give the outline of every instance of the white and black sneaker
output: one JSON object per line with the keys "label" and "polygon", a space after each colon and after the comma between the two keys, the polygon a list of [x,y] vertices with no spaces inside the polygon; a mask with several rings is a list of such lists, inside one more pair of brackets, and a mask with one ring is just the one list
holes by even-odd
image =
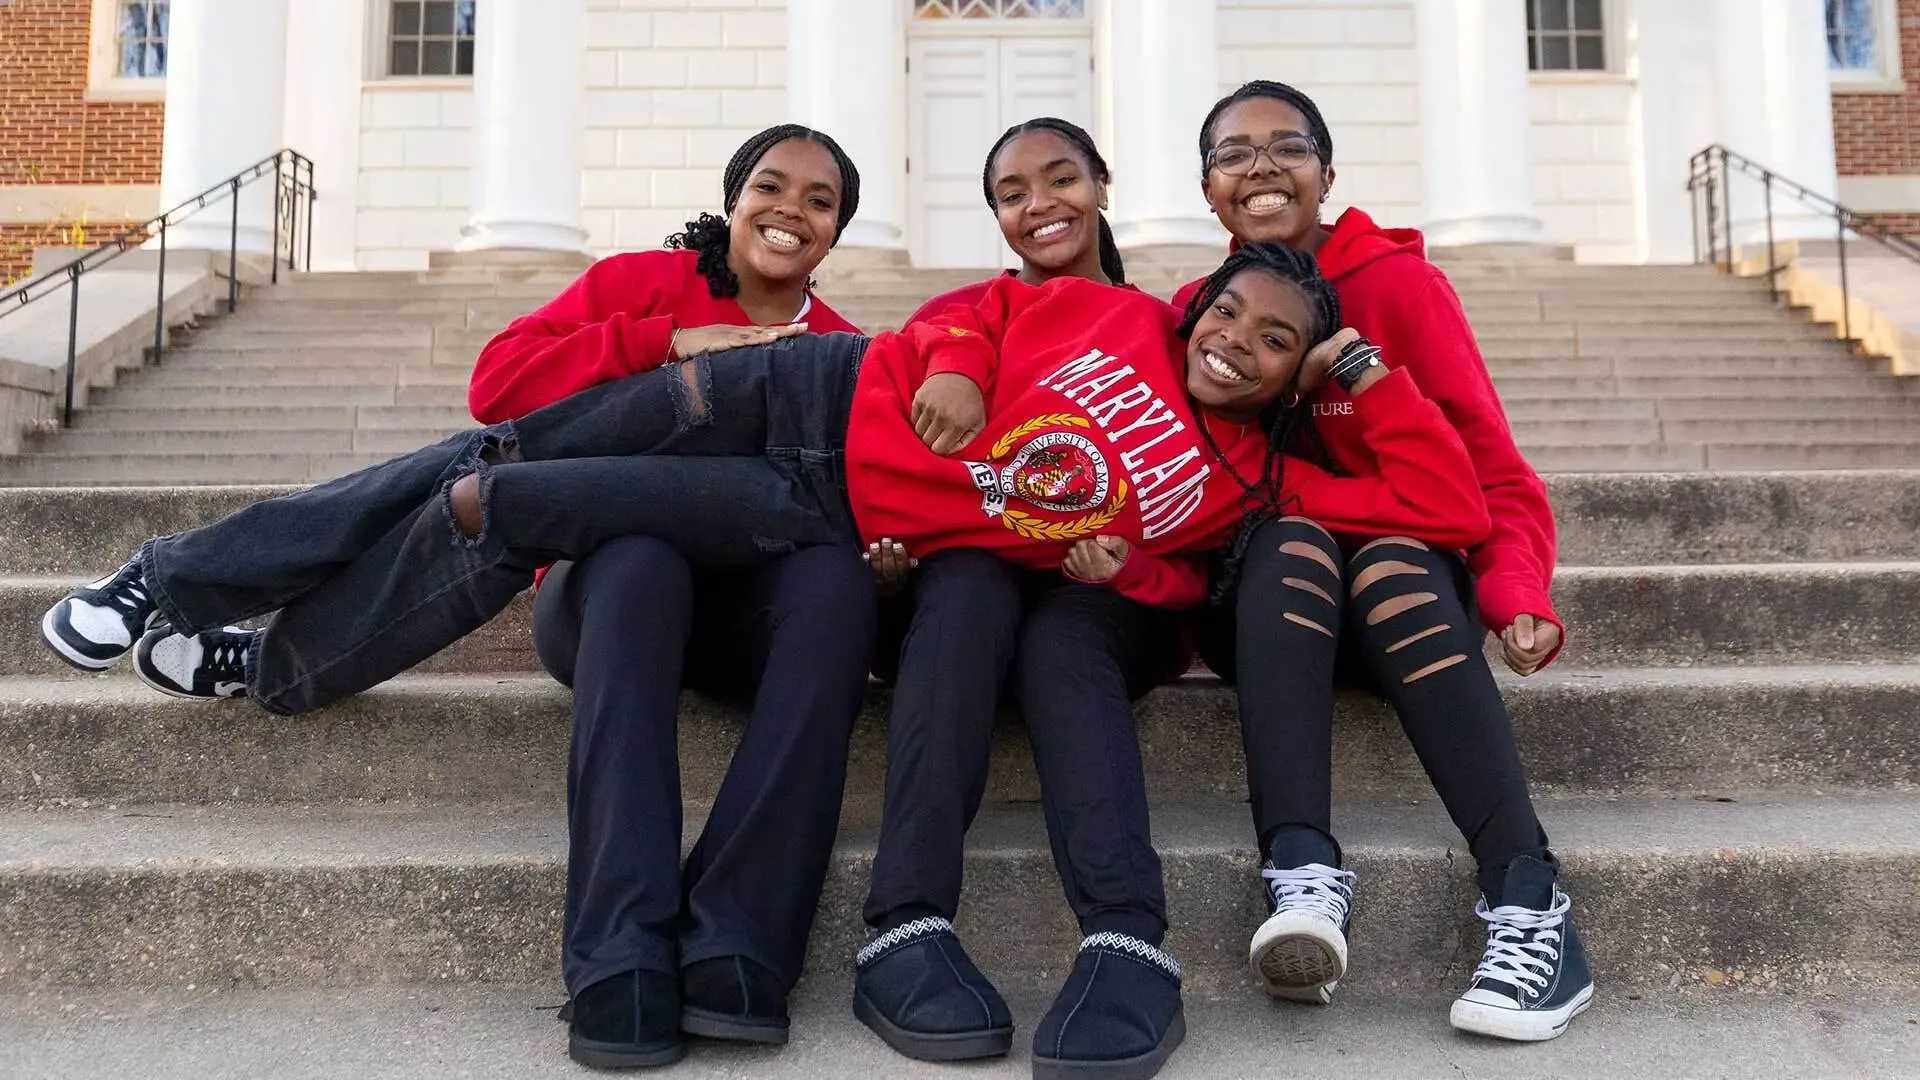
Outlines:
{"label": "white and black sneaker", "polygon": [[1476,914],[1490,925],[1486,950],[1468,988],[1452,1005],[1450,1022],[1456,1030],[1516,1041],[1542,1041],[1558,1037],[1592,1002],[1594,988],[1586,955],[1568,918],[1570,899],[1556,887],[1554,871],[1538,859],[1523,856],[1510,867],[1498,906],[1490,907],[1485,896],[1476,904]]}
{"label": "white and black sneaker", "polygon": [[1296,868],[1279,870],[1268,864],[1261,873],[1272,904],[1272,914],[1257,930],[1250,943],[1249,966],[1257,982],[1271,997],[1327,1005],[1347,967],[1351,896],[1356,875],[1318,862]]}
{"label": "white and black sneaker", "polygon": [[62,660],[83,671],[101,671],[115,665],[131,651],[143,633],[160,621],[160,615],[135,558],[108,576],[77,589],[51,607],[40,622],[43,640]]}
{"label": "white and black sneaker", "polygon": [[160,626],[142,636],[136,651],[135,670],[142,683],[171,696],[199,699],[243,697],[249,691],[244,661],[253,642],[263,632],[231,626],[194,635],[175,633],[170,626]]}

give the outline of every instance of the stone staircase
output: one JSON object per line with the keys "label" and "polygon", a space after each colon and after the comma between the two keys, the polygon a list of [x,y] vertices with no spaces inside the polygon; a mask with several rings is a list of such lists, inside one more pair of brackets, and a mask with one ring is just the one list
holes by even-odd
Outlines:
{"label": "stone staircase", "polygon": [[[1336,753],[1337,822],[1359,879],[1354,968],[1332,1010],[1278,1008],[1256,999],[1244,972],[1244,946],[1260,908],[1231,693],[1199,676],[1155,692],[1138,712],[1174,928],[1168,946],[1186,963],[1192,1033],[1168,1077],[1271,1075],[1280,1049],[1369,1076],[1496,1075],[1613,1076],[1629,1060],[1658,1075],[1779,1075],[1781,1032],[1801,1032],[1821,1049],[1796,1076],[1902,1075],[1920,1042],[1911,1025],[1920,977],[1920,648],[1912,613],[1920,608],[1920,473],[1852,472],[1551,477],[1564,543],[1556,596],[1572,630],[1565,657],[1542,677],[1502,682],[1603,990],[1596,1009],[1556,1045],[1505,1054],[1446,1032],[1443,1009],[1479,955],[1469,861],[1385,707],[1356,695],[1341,702]],[[47,655],[32,631],[39,613],[75,581],[112,565],[146,536],[207,520],[277,489],[128,488],[0,490],[0,672],[0,1046],[20,1046],[23,1076],[569,1076],[559,1025],[532,1023],[556,1004],[568,694],[536,671],[524,602],[422,670],[309,718],[275,719],[243,703],[190,703],[152,693],[123,672],[80,677]],[[1011,720],[998,731],[988,804],[971,840],[963,928],[1030,1032],[1077,941],[1050,862],[1024,733]],[[703,1048],[675,1075],[799,1077],[943,1075],[893,1058],[847,1015],[848,969],[884,779],[884,695],[877,692],[855,734],[841,839],[796,1008],[797,1045],[782,1053]],[[679,747],[693,833],[731,752],[738,715],[690,696]],[[1024,1034],[1016,1057],[977,1075],[1025,1075]],[[254,1022],[288,1040],[273,1053],[249,1040]]]}
{"label": "stone staircase", "polygon": [[[1521,447],[1542,472],[1574,471],[1909,467],[1920,465],[1920,384],[1887,375],[1885,361],[1855,356],[1824,327],[1769,304],[1760,286],[1692,267],[1599,267],[1560,262],[1510,264],[1467,259],[1450,265]],[[126,372],[77,416],[75,427],[36,437],[22,456],[0,460],[0,485],[298,483],[330,478],[471,425],[464,392],[473,358],[494,332],[562,289],[568,277],[549,273],[444,271],[425,274],[312,275],[252,292],[238,313],[183,330],[162,363]],[[977,271],[914,271],[869,267],[822,271],[822,293],[854,323],[873,330],[897,326],[925,297],[983,276]],[[1139,285],[1162,297],[1208,267],[1164,258],[1139,267]]]}

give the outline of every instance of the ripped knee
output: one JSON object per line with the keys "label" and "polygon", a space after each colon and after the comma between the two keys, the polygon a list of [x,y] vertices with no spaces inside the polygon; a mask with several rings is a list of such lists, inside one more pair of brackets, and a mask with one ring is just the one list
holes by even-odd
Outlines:
{"label": "ripped knee", "polygon": [[482,479],[480,473],[474,472],[458,478],[447,488],[447,502],[450,519],[463,539],[478,540],[484,532],[485,518],[482,503]]}
{"label": "ripped knee", "polygon": [[683,427],[690,428],[711,422],[712,418],[709,400],[711,381],[711,366],[705,355],[679,362],[675,371],[676,377],[671,382],[676,414]]}
{"label": "ripped knee", "polygon": [[456,466],[461,475],[445,485],[442,492],[443,507],[457,541],[472,546],[481,542],[486,534],[487,508],[491,492],[494,468],[501,465],[517,463],[523,460],[517,429],[509,422],[478,431]]}

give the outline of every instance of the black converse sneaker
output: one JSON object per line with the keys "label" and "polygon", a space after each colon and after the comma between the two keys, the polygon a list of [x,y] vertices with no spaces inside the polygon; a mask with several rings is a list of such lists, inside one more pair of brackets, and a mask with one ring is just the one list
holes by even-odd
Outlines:
{"label": "black converse sneaker", "polygon": [[74,667],[89,671],[102,671],[119,662],[134,647],[141,635],[159,621],[159,613],[135,558],[113,573],[76,590],[47,610],[41,622],[42,639],[61,658]]}
{"label": "black converse sneaker", "polygon": [[140,680],[158,691],[182,698],[211,699],[246,696],[248,689],[245,661],[250,646],[262,631],[231,627],[190,635],[175,633],[170,626],[159,626],[142,637],[136,650],[135,669]]}
{"label": "black converse sneaker", "polygon": [[1544,1041],[1561,1035],[1574,1017],[1589,1007],[1595,992],[1586,956],[1568,918],[1570,899],[1556,887],[1553,870],[1537,859],[1522,856],[1509,868],[1498,906],[1490,907],[1484,896],[1476,905],[1476,914],[1490,925],[1486,950],[1466,992],[1453,1002],[1449,1021],[1456,1029],[1486,1036],[1521,1041]]}
{"label": "black converse sneaker", "polygon": [[1272,914],[1253,935],[1249,952],[1249,966],[1257,982],[1271,997],[1327,1005],[1347,967],[1351,895],[1355,874],[1316,862],[1295,869],[1276,869],[1269,863],[1261,872],[1272,902]]}

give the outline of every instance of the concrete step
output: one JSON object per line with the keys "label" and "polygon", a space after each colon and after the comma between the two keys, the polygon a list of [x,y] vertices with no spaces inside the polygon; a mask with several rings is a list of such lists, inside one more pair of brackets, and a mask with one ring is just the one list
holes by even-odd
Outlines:
{"label": "concrete step", "polygon": [[[1342,984],[1335,1008],[1278,1006],[1248,986],[1214,998],[1188,992],[1183,1005],[1189,1036],[1159,1074],[1162,1080],[1250,1080],[1271,1075],[1277,1047],[1283,1047],[1288,1070],[1304,1076],[1413,1080],[1462,1075],[1482,1080],[1614,1080],[1618,1077],[1795,1077],[1801,1080],[1895,1080],[1920,1048],[1912,1007],[1897,995],[1757,993],[1743,982],[1623,995],[1603,977],[1595,1004],[1558,1040],[1524,1048],[1463,1035],[1446,1027],[1449,1002],[1461,987],[1441,981],[1396,990],[1382,984],[1392,978],[1356,943],[1353,976]],[[551,981],[530,985],[359,987],[348,990],[262,990],[221,984],[156,992],[58,991],[0,998],[0,1037],[20,1075],[46,1080],[139,1076],[151,1080],[412,1080],[453,1076],[483,1080],[576,1080],[585,1073],[566,1057],[566,1032],[553,1016],[565,994]],[[677,1080],[841,1080],[846,1077],[930,1080],[960,1075],[983,1080],[1029,1078],[1031,1036],[1057,990],[1025,975],[1023,966],[988,972],[1009,996],[1016,1027],[1012,1055],[964,1066],[916,1062],[896,1055],[853,1018],[846,1003],[851,977],[838,969],[805,979],[793,1005],[792,1042],[779,1050],[696,1040],[670,1074]]]}
{"label": "concrete step", "polygon": [[[1562,568],[1555,577],[1554,604],[1571,629],[1560,662],[1573,666],[1631,666],[1764,665],[1794,663],[1906,663],[1920,661],[1920,638],[1913,635],[1911,611],[1920,610],[1920,563],[1826,563],[1818,564]],[[68,669],[27,628],[36,627],[43,612],[79,582],[75,577],[0,577],[0,624],[21,629],[0,641],[0,674],[64,674]],[[489,625],[425,665],[425,670],[476,673],[537,670],[530,646],[530,592]],[[119,552],[102,552],[109,561],[126,557]]]}
{"label": "concrete step", "polygon": [[181,366],[195,363],[202,353],[232,350],[284,350],[290,345],[301,342],[344,350],[355,349],[374,352],[397,348],[431,348],[436,340],[432,327],[401,323],[378,327],[355,324],[321,328],[301,328],[290,326],[282,319],[260,320],[239,318],[194,332],[189,344],[169,351],[162,362],[167,366]]}
{"label": "concrete step", "polygon": [[[562,798],[571,694],[542,674],[406,675],[317,714],[283,720],[241,703],[190,702],[169,697],[118,676],[0,678],[0,806],[51,807],[153,802],[259,804],[373,802],[429,803]],[[1532,679],[1500,676],[1534,792],[1544,795],[1724,794],[1760,790],[1896,790],[1920,786],[1920,665],[1566,669],[1558,664]],[[1234,693],[1210,676],[1192,676],[1154,691],[1135,709],[1151,799],[1158,803],[1200,798],[1245,799],[1245,777]],[[1430,799],[1432,790],[1386,703],[1356,690],[1340,695],[1335,726],[1333,789],[1343,797],[1387,803]],[[680,711],[679,757],[687,799],[711,801],[736,744],[745,713],[737,706],[688,693]],[[884,788],[888,691],[876,685],[852,737],[845,820],[875,821]],[[1039,794],[1024,727],[1009,715],[996,728],[988,800],[1003,803],[1033,802]]]}
{"label": "concrete step", "polygon": [[1703,471],[1707,468],[1705,448],[1697,444],[1665,444],[1642,441],[1614,444],[1585,443],[1562,443],[1542,441],[1518,445],[1523,456],[1536,472],[1540,474],[1606,472],[1630,473]]}
{"label": "concrete step", "polygon": [[76,414],[74,430],[140,432],[191,430],[265,430],[333,428],[435,430],[459,430],[474,424],[464,402],[456,405],[269,405],[195,408],[186,410],[158,407],[91,407]]}
{"label": "concrete step", "polygon": [[121,408],[186,409],[276,406],[381,405],[465,406],[467,395],[466,379],[460,381],[417,386],[320,386],[310,387],[240,386],[184,387],[153,385],[117,387],[97,392],[99,405]]}
{"label": "concrete step", "polygon": [[[1909,560],[1920,556],[1920,471],[1730,474],[1610,474],[1554,476],[1546,482],[1558,523],[1560,562],[1568,566],[1692,563]],[[80,577],[106,571],[150,536],[191,529],[293,487],[0,488],[0,573]]]}
{"label": "concrete step", "polygon": [[200,343],[167,355],[162,364],[141,369],[142,373],[166,375],[211,369],[254,368],[265,370],[288,368],[321,369],[395,368],[428,363],[431,356],[432,340],[417,344],[397,344],[391,341],[380,347],[336,342],[318,337],[300,336],[273,343]]}
{"label": "concrete step", "polygon": [[98,453],[36,453],[0,461],[0,484],[13,486],[125,484],[211,484],[319,483],[390,459],[392,451],[357,451],[299,450],[271,453],[186,451],[160,452],[125,446]]}
{"label": "concrete step", "polygon": [[1920,464],[1920,449],[1906,442],[1835,440],[1816,443],[1797,443],[1790,440],[1745,443],[1581,444],[1562,445],[1542,443],[1522,444],[1520,448],[1527,461],[1541,474],[1565,473],[1667,471],[1768,471],[1797,469],[1828,470],[1902,470]]}
{"label": "concrete step", "polygon": [[119,388],[131,391],[146,389],[193,389],[239,387],[267,389],[285,387],[293,398],[309,388],[355,388],[365,386],[406,387],[427,386],[456,388],[464,395],[470,384],[470,366],[432,365],[424,355],[403,364],[333,366],[325,363],[252,366],[244,362],[186,368],[143,369],[119,383]]}
{"label": "concrete step", "polygon": [[117,453],[217,455],[260,452],[267,453],[282,452],[295,448],[308,453],[328,451],[353,451],[397,455],[427,445],[473,424],[470,418],[463,427],[381,429],[377,428],[357,429],[348,423],[313,429],[222,429],[157,431],[65,430],[39,437],[33,447],[37,454],[108,454]]}
{"label": "concrete step", "polygon": [[[551,982],[555,976],[565,839],[558,799],[530,805],[261,807],[121,806],[111,809],[0,813],[0,905],[13,916],[0,925],[0,993],[71,985],[139,989],[215,986],[299,987],[438,982]],[[1908,936],[1859,929],[1905,927],[1920,919],[1920,797],[1880,795],[1541,801],[1541,807],[1592,962],[1615,993],[1670,987],[1709,970],[1781,990],[1909,988],[1920,980],[1920,946]],[[1337,806],[1335,825],[1360,884],[1354,910],[1371,969],[1404,980],[1465,980],[1485,934],[1472,912],[1472,869],[1447,818],[1432,799],[1419,806]],[[1190,994],[1244,993],[1246,939],[1265,913],[1244,806],[1200,801],[1155,806],[1154,835],[1166,869],[1171,951],[1182,960]],[[987,806],[971,832],[960,926],[982,967],[1057,986],[1080,937],[1062,903],[1037,806]],[[871,829],[843,827],[811,943],[809,971],[838,981],[864,933],[857,914],[871,856]]]}

